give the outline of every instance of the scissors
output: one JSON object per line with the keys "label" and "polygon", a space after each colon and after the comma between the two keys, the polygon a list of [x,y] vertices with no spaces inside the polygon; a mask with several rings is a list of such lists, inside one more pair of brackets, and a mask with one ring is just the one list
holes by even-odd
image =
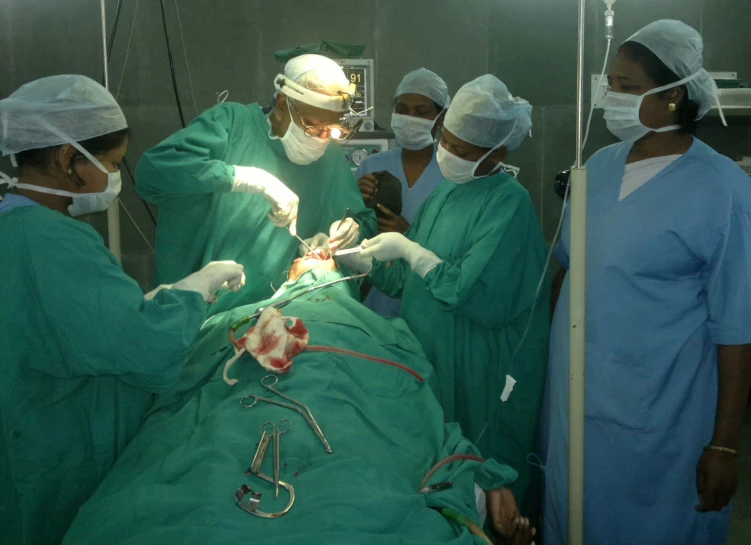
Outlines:
{"label": "scissors", "polygon": [[[333,452],[320,427],[307,406],[279,391],[275,387],[278,382],[278,378],[274,375],[268,375],[261,380],[262,386],[280,397],[291,403],[287,403],[255,395],[249,395],[242,398],[240,403],[243,408],[252,408],[256,406],[259,401],[283,407],[298,412],[307,422],[322,443],[327,453],[332,454]],[[253,399],[253,403],[248,403],[249,399]]]}

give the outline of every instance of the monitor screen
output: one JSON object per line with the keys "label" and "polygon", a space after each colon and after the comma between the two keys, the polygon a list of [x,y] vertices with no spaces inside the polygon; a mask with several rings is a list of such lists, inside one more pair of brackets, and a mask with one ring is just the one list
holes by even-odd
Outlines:
{"label": "monitor screen", "polygon": [[367,95],[368,72],[368,68],[364,66],[342,66],[343,69],[350,82],[355,84],[356,88],[352,103],[352,108],[355,112],[362,113],[368,108],[369,98]]}

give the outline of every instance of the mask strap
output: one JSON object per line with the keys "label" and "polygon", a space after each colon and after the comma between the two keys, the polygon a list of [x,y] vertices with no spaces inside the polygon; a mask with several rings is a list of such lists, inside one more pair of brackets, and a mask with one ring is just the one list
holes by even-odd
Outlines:
{"label": "mask strap", "polygon": [[719,114],[721,118],[723,124],[726,128],[728,126],[721,104],[719,94],[719,89],[715,81],[712,79],[713,92],[713,96],[718,109]]}
{"label": "mask strap", "polygon": [[110,174],[108,170],[103,166],[101,162],[79,144],[53,126],[45,120],[37,116],[37,119],[41,125],[60,138],[77,149],[81,153],[99,169],[106,174]]}
{"label": "mask strap", "polygon": [[642,97],[650,95],[659,93],[663,91],[678,87],[698,78],[705,71],[702,69],[687,77],[680,80],[676,82],[653,89],[645,93]]}
{"label": "mask strap", "polygon": [[[519,117],[517,117],[511,130],[501,143],[494,148],[490,149],[480,160],[476,162],[476,165],[473,171],[473,176],[475,176],[475,172],[482,162],[489,157],[490,154],[499,149],[506,143],[515,130],[518,123]],[[502,162],[499,161],[487,176],[493,175],[493,174],[502,170],[505,172],[513,171],[515,168],[517,175],[520,169],[506,165]]]}
{"label": "mask strap", "polygon": [[3,172],[1,170],[0,172],[0,185],[7,185],[12,188],[18,184],[18,178],[14,178],[9,176]]}

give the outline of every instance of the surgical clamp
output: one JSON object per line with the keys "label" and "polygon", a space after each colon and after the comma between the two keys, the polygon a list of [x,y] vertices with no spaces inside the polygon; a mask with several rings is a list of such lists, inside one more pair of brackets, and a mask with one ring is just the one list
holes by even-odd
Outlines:
{"label": "surgical clamp", "polygon": [[[252,408],[256,406],[259,401],[283,407],[298,412],[307,422],[322,443],[327,453],[332,454],[333,452],[320,427],[307,406],[282,393],[274,387],[278,382],[278,377],[272,375],[268,375],[260,382],[266,389],[291,402],[293,404],[289,404],[256,395],[249,395],[242,398],[240,403],[243,408]],[[267,380],[273,380],[273,384],[266,384]],[[246,403],[251,397],[254,401],[251,403]]]}
{"label": "surgical clamp", "polygon": [[[251,489],[248,485],[244,484],[235,492],[236,504],[245,511],[256,516],[269,519],[278,518],[288,513],[294,504],[296,497],[295,488],[291,485],[279,479],[280,468],[280,454],[279,439],[281,435],[291,430],[291,423],[285,419],[277,424],[288,423],[290,427],[284,431],[280,430],[279,425],[271,423],[264,424],[261,428],[261,438],[250,467],[246,472],[247,476],[254,475],[265,481],[275,485],[277,500],[279,496],[278,490],[280,486],[286,489],[289,493],[290,497],[288,505],[283,511],[276,513],[267,513],[259,510],[262,494]],[[272,438],[275,442],[274,465],[274,479],[261,472],[262,465]],[[267,434],[266,429],[270,424],[273,428],[273,435]],[[244,504],[243,499],[250,493],[250,499]]]}

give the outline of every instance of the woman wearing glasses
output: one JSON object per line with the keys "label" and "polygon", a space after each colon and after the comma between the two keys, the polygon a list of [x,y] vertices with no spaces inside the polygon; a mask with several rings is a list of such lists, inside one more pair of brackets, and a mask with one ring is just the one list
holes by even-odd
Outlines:
{"label": "woman wearing glasses", "polygon": [[[361,238],[377,234],[377,225],[374,212],[367,210],[342,150],[330,142],[346,142],[358,129],[344,117],[348,112],[349,81],[335,61],[316,55],[304,55],[288,61],[283,74],[274,78],[277,94],[273,110],[266,116],[258,104],[223,103],[206,111],[189,125],[144,154],[137,171],[137,186],[141,197],[160,207],[157,234],[156,277],[157,284],[169,284],[211,261],[231,259],[246,266],[247,286],[241,292],[223,297],[210,309],[214,313],[271,295],[270,282],[284,271],[298,252],[299,242],[291,234],[310,237],[322,231],[329,233],[331,247],[342,249],[356,244]],[[340,225],[341,216],[348,207],[352,212]]]}

